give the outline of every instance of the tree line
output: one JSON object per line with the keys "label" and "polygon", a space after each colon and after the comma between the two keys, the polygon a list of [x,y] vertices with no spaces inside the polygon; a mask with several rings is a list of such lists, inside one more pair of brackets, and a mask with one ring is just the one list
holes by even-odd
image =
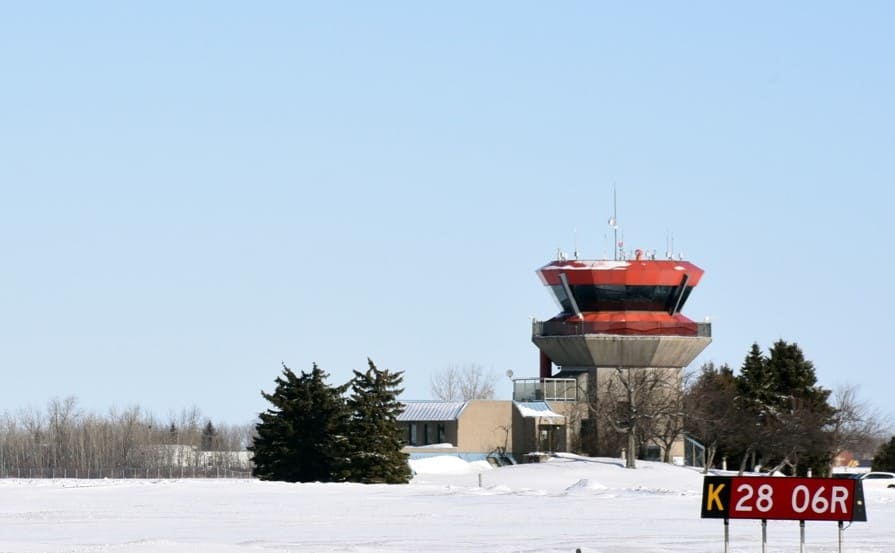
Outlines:
{"label": "tree line", "polygon": [[757,344],[753,344],[737,374],[727,365],[706,364],[683,391],[681,399],[683,428],[706,446],[706,468],[719,462],[742,472],[756,467],[796,475],[828,475],[834,457],[847,450],[861,457],[870,457],[879,446],[888,430],[885,420],[868,405],[860,402],[855,387],[845,387],[834,393],[818,384],[813,363],[806,358],[797,344],[778,339],[765,355]]}
{"label": "tree line", "polygon": [[110,410],[104,415],[82,409],[75,397],[50,399],[44,410],[29,408],[0,416],[0,477],[57,477],[90,478],[215,476],[248,476],[249,467],[246,455],[237,453],[245,450],[251,440],[254,429],[252,424],[238,425],[214,424],[195,407],[161,421],[138,406]]}
{"label": "tree line", "polygon": [[[52,399],[43,411],[31,408],[0,415],[0,477],[133,477],[246,476],[250,474],[265,480],[308,481],[407,482],[411,476],[396,419],[403,407],[397,400],[404,373],[379,370],[369,359],[367,369],[340,386],[329,385],[328,375],[315,364],[309,372],[295,373],[284,364],[274,392],[261,394],[272,406],[260,415],[257,423],[233,426],[212,423],[195,408],[163,421],[137,406],[100,414],[80,409],[76,398]],[[754,343],[737,373],[727,365],[704,364],[697,373],[678,378],[680,373],[618,369],[602,382],[592,384],[600,393],[583,397],[583,412],[591,413],[573,449],[595,455],[615,454],[625,448],[629,467],[647,444],[660,444],[668,462],[672,444],[685,432],[705,445],[705,467],[724,465],[742,471],[759,466],[792,474],[827,474],[833,458],[846,449],[865,459],[876,451],[875,470],[895,470],[895,436],[886,444],[885,437],[892,427],[872,408],[858,399],[856,387],[845,387],[833,392],[818,385],[814,367],[796,344],[778,340],[766,354]],[[438,388],[447,396],[493,396],[493,375],[483,375],[480,366],[453,367],[433,381],[433,394]],[[604,449],[589,449],[591,438]]]}
{"label": "tree line", "polygon": [[580,417],[581,433],[574,447],[590,455],[613,456],[623,450],[627,467],[634,468],[636,458],[650,457],[649,447],[662,451],[665,462],[669,462],[673,444],[685,434],[705,445],[705,468],[721,465],[743,472],[757,467],[792,474],[827,474],[836,455],[848,451],[862,459],[871,458],[892,426],[878,412],[858,399],[856,387],[845,386],[835,392],[818,385],[813,363],[806,358],[797,344],[778,339],[764,354],[758,344],[752,344],[737,374],[727,365],[706,364],[696,373],[682,373],[676,369],[606,369],[592,376],[588,386],[580,390],[582,409],[572,414]]}

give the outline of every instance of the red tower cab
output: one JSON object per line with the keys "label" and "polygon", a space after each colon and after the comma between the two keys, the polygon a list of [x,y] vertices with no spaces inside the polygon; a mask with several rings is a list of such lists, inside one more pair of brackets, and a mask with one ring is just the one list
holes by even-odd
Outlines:
{"label": "red tower cab", "polygon": [[680,368],[689,364],[711,341],[710,323],[697,323],[680,313],[704,271],[688,261],[646,259],[638,252],[632,260],[558,260],[541,267],[537,272],[543,284],[549,288],[562,311],[548,321],[533,321],[532,339],[541,352],[540,378],[551,378],[553,364],[562,367],[563,372],[591,370],[599,367],[662,368]]}

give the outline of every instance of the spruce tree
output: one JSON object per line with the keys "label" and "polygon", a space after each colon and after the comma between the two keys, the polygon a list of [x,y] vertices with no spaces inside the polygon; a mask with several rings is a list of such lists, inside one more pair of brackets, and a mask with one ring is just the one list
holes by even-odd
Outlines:
{"label": "spruce tree", "polygon": [[203,430],[201,436],[201,449],[204,451],[210,451],[216,448],[215,439],[217,435],[217,431],[210,420],[209,420]]}
{"label": "spruce tree", "polygon": [[803,353],[796,343],[791,344],[779,339],[770,350],[767,362],[769,369],[775,376],[775,392],[779,404],[790,410],[796,407],[795,402],[807,403],[810,409],[831,413],[831,409],[827,402],[831,392],[818,386],[815,370],[812,362],[806,359]]}
{"label": "spruce tree", "polygon": [[298,376],[283,363],[283,374],[275,380],[277,389],[272,393],[262,392],[262,396],[273,405],[259,415],[260,421],[256,426],[257,437],[248,449],[253,453],[253,475],[263,480],[275,480],[292,482],[329,481],[336,479],[342,453],[347,413],[342,395],[348,386],[333,387],[327,384],[328,375],[314,363],[311,371]]}
{"label": "spruce tree", "polygon": [[835,411],[828,402],[830,391],[818,386],[813,363],[806,359],[797,344],[779,340],[773,344],[768,356],[762,356],[760,350],[755,343],[743,364],[741,373],[737,378],[737,387],[740,395],[739,399],[746,412],[752,416],[752,425],[744,428],[742,468],[751,454],[762,464],[775,463],[795,467],[795,472],[804,473],[809,467],[816,473],[824,472],[829,463],[832,447],[830,425]]}
{"label": "spruce tree", "polygon": [[368,369],[364,372],[354,371],[350,396],[347,402],[351,416],[347,438],[346,454],[342,462],[341,478],[352,482],[373,483],[407,483],[411,476],[407,455],[401,450],[406,444],[396,419],[404,408],[396,398],[403,390],[399,388],[404,373],[378,369],[372,361],[368,359]]}
{"label": "spruce tree", "polygon": [[732,448],[729,454],[732,462],[738,460],[740,473],[761,458],[763,450],[771,448],[771,443],[777,430],[774,402],[776,384],[774,375],[768,367],[767,360],[757,343],[753,343],[741,367],[740,373],[736,378],[736,408],[743,419],[739,429],[732,437]]}
{"label": "spruce tree", "polygon": [[761,413],[774,404],[775,391],[776,387],[775,376],[772,372],[758,344],[754,342],[741,367],[740,374],[737,378],[737,386],[742,402],[757,413]]}

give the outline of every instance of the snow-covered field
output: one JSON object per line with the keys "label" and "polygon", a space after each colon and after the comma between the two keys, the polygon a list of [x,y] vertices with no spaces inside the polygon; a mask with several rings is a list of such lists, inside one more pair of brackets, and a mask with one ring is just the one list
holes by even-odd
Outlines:
{"label": "snow-covered field", "polygon": [[[413,463],[417,474],[410,485],[392,486],[345,484],[293,484],[238,480],[0,480],[0,552],[134,552],[173,553],[198,552],[564,552],[674,552],[722,552],[723,522],[699,519],[702,474],[688,468],[644,462],[635,471],[622,468],[620,460],[567,457],[545,463],[490,469],[486,464],[467,464],[455,458],[437,458]],[[845,553],[895,552],[895,489],[866,489],[869,522],[852,524],[844,533]],[[797,522],[769,521],[768,552],[799,552],[799,530]],[[758,521],[731,521],[731,552],[761,552],[761,529]],[[806,534],[806,552],[838,552],[836,523],[808,522]]]}

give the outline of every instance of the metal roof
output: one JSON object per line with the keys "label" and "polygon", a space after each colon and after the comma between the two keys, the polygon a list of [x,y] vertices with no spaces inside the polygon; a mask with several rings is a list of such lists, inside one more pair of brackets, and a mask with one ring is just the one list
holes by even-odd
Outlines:
{"label": "metal roof", "polygon": [[405,408],[403,413],[399,415],[397,420],[400,422],[423,421],[446,421],[457,420],[468,402],[461,401],[405,401],[403,404]]}

